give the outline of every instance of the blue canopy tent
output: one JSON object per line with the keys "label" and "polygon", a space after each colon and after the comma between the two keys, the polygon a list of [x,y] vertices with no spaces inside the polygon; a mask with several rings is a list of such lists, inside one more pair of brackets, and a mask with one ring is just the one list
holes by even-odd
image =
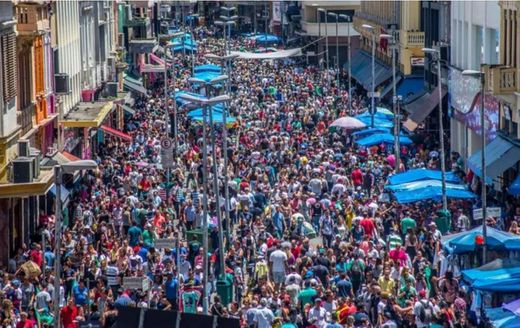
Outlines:
{"label": "blue canopy tent", "polygon": [[[478,246],[474,243],[477,236],[482,236],[482,225],[473,229],[454,235],[450,235],[443,237],[441,241],[444,248],[454,254],[459,254],[472,252],[476,250]],[[520,236],[519,236],[490,227],[487,227],[487,245],[489,249],[502,250],[520,250]]]}
{"label": "blue canopy tent", "polygon": [[509,187],[508,190],[509,195],[520,196],[520,173]]}
{"label": "blue canopy tent", "polygon": [[[223,122],[223,117],[222,112],[213,112],[212,119],[214,124],[222,124]],[[226,118],[226,123],[229,124],[233,124],[236,122],[236,118],[228,116]],[[201,115],[199,116],[195,116],[191,118],[196,121],[201,122],[203,121],[203,116]],[[209,118],[210,117],[206,118],[206,122],[208,123],[210,122]]]}
{"label": "blue canopy tent", "polygon": [[[391,121],[393,118],[393,114],[384,108],[378,107],[375,114],[374,113],[374,118],[382,119]],[[372,116],[369,112],[370,111],[366,111],[361,114],[356,115],[355,117],[359,119],[363,118],[367,118],[371,119],[371,115]]]}
{"label": "blue canopy tent", "polygon": [[250,37],[252,39],[259,43],[274,43],[281,42],[281,39],[278,37],[274,35],[270,34],[260,34]]}
{"label": "blue canopy tent", "polygon": [[[355,141],[358,145],[368,147],[368,146],[379,145],[383,143],[394,145],[395,138],[392,134],[388,133],[380,133],[378,134],[374,134],[365,138],[361,139]],[[413,143],[411,139],[405,136],[400,136],[399,138],[401,145],[409,145]]]}
{"label": "blue canopy tent", "polygon": [[516,275],[520,274],[520,261],[516,260],[507,259],[503,259],[499,258],[477,268],[464,270],[461,273],[463,279],[469,283],[472,283],[478,280],[495,279],[506,279],[511,277],[511,275]]}
{"label": "blue canopy tent", "polygon": [[221,72],[222,67],[217,65],[211,64],[206,64],[204,65],[195,66],[194,68],[194,72],[196,73],[209,72],[220,74]]}
{"label": "blue canopy tent", "polygon": [[207,82],[208,82],[222,74],[214,72],[209,71],[205,71],[203,72],[195,72],[194,78],[201,79]]}
{"label": "blue canopy tent", "polygon": [[174,52],[177,52],[185,50],[191,52],[191,51],[196,52],[197,52],[197,48],[196,46],[186,45],[177,45],[172,48]]}
{"label": "blue canopy tent", "polygon": [[390,133],[390,129],[386,128],[378,128],[374,127],[376,128],[367,128],[363,130],[352,133],[352,136],[357,137],[363,137],[379,133]]}
{"label": "blue canopy tent", "polygon": [[[394,125],[393,120],[380,114],[376,114],[374,117],[374,128],[389,128],[387,129],[393,128]],[[372,123],[371,120],[371,115],[367,114],[368,115],[363,114],[355,116],[355,118],[356,118],[370,127]]]}
{"label": "blue canopy tent", "polygon": [[[389,184],[399,184],[417,181],[424,180],[431,180],[429,179],[441,180],[442,172],[428,169],[413,169],[405,172],[393,175],[389,179]],[[446,172],[446,182],[453,183],[460,183],[461,181],[459,177],[452,172]]]}
{"label": "blue canopy tent", "polygon": [[[429,180],[423,180],[405,183],[401,184],[387,185],[384,188],[388,190],[395,191],[411,191],[423,188],[432,187],[438,187],[442,185],[442,181],[433,179]],[[446,189],[467,190],[466,186],[462,184],[446,183]]]}
{"label": "blue canopy tent", "polygon": [[[398,191],[393,194],[395,197],[398,203],[403,204],[411,203],[420,201],[429,200],[431,199],[440,201],[442,197],[442,189],[439,185],[439,187],[433,187],[419,188],[415,190],[411,191]],[[446,189],[446,195],[448,198],[467,199],[474,199],[477,197],[473,192],[467,190],[451,189]]]}
{"label": "blue canopy tent", "polygon": [[489,308],[485,309],[485,314],[494,328],[520,328],[520,317],[516,315],[516,314],[512,312],[507,310],[502,306],[497,308]]}
{"label": "blue canopy tent", "polygon": [[[202,117],[203,115],[203,108],[198,108],[191,111],[186,115],[191,118],[199,116]],[[217,104],[219,105],[212,106],[212,112],[222,114],[222,113],[224,109],[222,105],[221,104]],[[209,115],[209,110],[208,113]]]}

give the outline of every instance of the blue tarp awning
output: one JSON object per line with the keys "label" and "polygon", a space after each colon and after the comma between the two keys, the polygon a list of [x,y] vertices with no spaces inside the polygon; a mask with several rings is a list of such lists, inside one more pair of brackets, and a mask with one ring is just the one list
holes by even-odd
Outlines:
{"label": "blue tarp awning", "polygon": [[[351,68],[351,74],[353,78],[367,90],[371,90],[372,86],[372,60],[371,55],[363,51],[359,51],[352,57]],[[376,59],[374,62],[374,70],[375,90],[381,84],[392,77],[392,73],[391,68],[383,63]],[[345,69],[347,69],[348,63],[345,64]]]}
{"label": "blue tarp awning", "polygon": [[[398,203],[403,204],[410,203],[427,200],[436,200],[441,201],[442,193],[441,187],[429,187],[417,189],[413,191],[401,191],[393,193]],[[476,195],[470,191],[466,190],[448,189],[446,191],[446,195],[448,198],[467,199],[475,199]]]}
{"label": "blue tarp awning", "polygon": [[[381,91],[380,97],[381,99],[385,97],[389,94],[390,94],[390,100],[393,95],[392,90],[393,92],[393,81],[391,80],[389,84]],[[396,78],[396,84],[397,86],[402,79],[401,75],[397,75]],[[397,93],[397,90],[396,91]]]}
{"label": "blue tarp awning", "polygon": [[[389,128],[387,129],[393,128],[394,124],[393,121],[383,117],[384,116],[378,116],[378,114],[374,115],[374,128]],[[355,117],[361,121],[369,127],[371,127],[372,122],[371,121],[371,116],[370,114],[364,115],[366,114],[362,114]]]}
{"label": "blue tarp awning", "polygon": [[497,259],[478,268],[465,270],[462,271],[462,276],[465,281],[471,284],[473,288],[483,291],[496,292],[516,292],[520,291],[520,262],[513,260]]}
{"label": "blue tarp awning", "polygon": [[401,82],[398,87],[396,91],[398,96],[401,96],[405,102],[407,98],[419,93],[420,92],[424,89],[424,81],[423,77],[419,77],[411,76],[412,77],[407,77],[403,80]]}
{"label": "blue tarp awning", "polygon": [[518,175],[511,185],[510,185],[508,189],[508,193],[515,196],[519,196],[520,194],[520,174],[518,174]]}
{"label": "blue tarp awning", "polygon": [[[191,111],[186,115],[189,117],[198,117],[198,116],[202,117],[203,115],[203,110],[202,108],[198,108]],[[224,109],[222,105],[220,104],[216,104],[218,105],[212,106],[212,109],[213,113],[217,113],[221,114],[222,113]],[[209,110],[208,113],[209,115]]]}
{"label": "blue tarp awning", "polygon": [[[417,181],[424,180],[431,180],[429,179],[441,180],[442,176],[442,172],[428,169],[413,169],[405,172],[393,175],[389,179],[389,184],[399,184]],[[452,172],[446,172],[446,181],[452,183],[461,183],[460,178]]]}
{"label": "blue tarp awning", "polygon": [[[222,124],[223,122],[223,117],[222,112],[214,112],[212,116],[213,123],[218,124]],[[236,122],[236,118],[228,116],[226,116],[226,123],[228,124],[232,124]],[[192,117],[193,120],[201,122],[203,121],[203,117],[201,114],[200,116],[196,116]],[[206,117],[206,122],[209,123],[210,121],[209,116],[207,119]]]}
{"label": "blue tarp awning", "polygon": [[363,137],[379,133],[390,133],[390,129],[386,128],[368,128],[366,129],[352,133],[352,136],[359,137]]}
{"label": "blue tarp awning", "polygon": [[[394,144],[395,139],[393,135],[389,133],[377,133],[379,134],[374,134],[364,138],[355,141],[358,145],[367,147],[369,146],[378,145],[383,143],[390,144]],[[399,138],[401,145],[407,145],[412,144],[412,140],[410,138],[401,135]]]}
{"label": "blue tarp awning", "polygon": [[[427,187],[442,187],[442,181],[433,179],[429,180],[423,180],[405,183],[399,184],[390,184],[383,187],[388,190],[395,191],[411,191]],[[446,188],[448,189],[467,190],[466,186],[462,184],[450,183],[446,183]]]}
{"label": "blue tarp awning", "polygon": [[[443,247],[454,254],[458,254],[467,253],[475,251],[478,247],[475,242],[475,238],[478,236],[482,236],[482,225],[473,229],[454,235],[443,237],[442,242]],[[490,227],[487,227],[487,245],[489,249],[502,250],[520,250],[520,236],[519,236]]]}
{"label": "blue tarp awning", "polygon": [[496,308],[489,308],[485,309],[485,313],[490,322],[494,328],[520,328],[520,317],[514,313],[510,311],[506,310],[502,307]]}
{"label": "blue tarp awning", "polygon": [[[70,192],[69,191],[69,190],[62,185],[60,185],[61,197],[60,196],[62,205],[66,205],[69,199]],[[55,196],[56,196],[56,186],[57,185],[53,184],[50,189],[49,191]]]}
{"label": "blue tarp awning", "polygon": [[222,67],[217,65],[211,64],[207,64],[203,65],[200,65],[195,67],[194,70],[195,73],[208,72],[212,72],[220,74],[221,72]]}
{"label": "blue tarp awning", "polygon": [[260,34],[249,37],[249,38],[254,40],[257,42],[263,42],[261,43],[268,42],[266,43],[272,42],[272,43],[281,41],[280,38],[274,35],[270,34]]}
{"label": "blue tarp awning", "polygon": [[[520,148],[508,140],[499,135],[486,146],[486,179],[487,183],[492,183],[492,180],[503,173],[503,172],[512,167],[520,160]],[[472,155],[468,160],[468,166],[477,176],[481,177],[482,174],[481,169],[481,149]]]}

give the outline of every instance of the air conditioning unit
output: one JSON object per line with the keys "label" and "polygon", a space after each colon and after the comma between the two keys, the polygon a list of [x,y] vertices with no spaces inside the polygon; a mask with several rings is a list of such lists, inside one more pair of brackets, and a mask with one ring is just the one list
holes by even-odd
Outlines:
{"label": "air conditioning unit", "polygon": [[37,179],[40,174],[40,164],[42,160],[42,158],[41,151],[35,148],[32,148],[31,146],[30,153],[30,157],[33,158],[33,177]]}
{"label": "air conditioning unit", "polygon": [[56,94],[61,94],[65,95],[70,93],[70,79],[68,74],[62,73],[59,73],[55,74],[55,90]]}
{"label": "air conditioning unit", "polygon": [[29,157],[30,155],[30,144],[29,140],[18,140],[18,156],[21,157]]}
{"label": "air conditioning unit", "polygon": [[105,92],[107,97],[115,97],[117,96],[117,92],[118,84],[117,82],[107,82],[105,86]]}
{"label": "air conditioning unit", "polygon": [[19,157],[14,159],[12,163],[13,167],[13,183],[28,183],[32,182],[34,174],[33,171],[33,165],[34,159],[29,157]]}

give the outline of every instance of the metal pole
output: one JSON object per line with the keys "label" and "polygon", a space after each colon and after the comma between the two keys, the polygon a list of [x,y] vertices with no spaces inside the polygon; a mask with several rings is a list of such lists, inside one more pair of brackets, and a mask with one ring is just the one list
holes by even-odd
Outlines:
{"label": "metal pole", "polygon": [[216,212],[218,224],[219,233],[218,234],[219,243],[220,273],[221,279],[225,279],[225,263],[224,258],[223,235],[223,229],[221,213],[220,204],[220,195],[218,183],[218,174],[216,160],[217,162],[216,149],[216,131],[212,116],[213,112],[212,110],[212,106],[210,106],[209,115],[211,136],[212,148],[212,154],[213,162],[212,160],[213,178],[213,187],[214,191]]}
{"label": "metal pole", "polygon": [[209,270],[208,251],[208,203],[207,180],[207,126],[206,122],[207,114],[207,106],[205,103],[203,106],[203,252],[204,250],[203,259],[203,273],[204,277],[203,300],[203,314],[208,314],[209,302],[209,297],[207,285],[208,285],[208,274]]}
{"label": "metal pole", "polygon": [[320,63],[321,55],[321,49],[320,45],[321,41],[321,13],[318,9],[317,13],[318,23],[318,38],[316,56],[318,56],[317,59],[319,66],[320,69],[321,67]]}
{"label": "metal pole", "polygon": [[[229,211],[229,201],[228,178],[228,150],[227,137],[228,133],[227,128],[227,111],[230,105],[226,103],[224,107],[223,116],[223,147],[224,169],[223,173],[224,183],[225,212],[226,224],[226,228],[227,240],[228,246],[230,243],[230,229],[231,225]],[[230,94],[230,90],[232,77],[232,69],[231,67],[232,63],[231,59],[226,61],[228,72],[228,78],[226,82],[227,86],[227,93]]]}
{"label": "metal pole", "polygon": [[326,59],[327,79],[327,87],[330,91],[330,83],[329,64],[329,52],[328,33],[328,12],[329,11],[325,10],[325,27],[326,47]]}
{"label": "metal pole", "polygon": [[372,73],[371,102],[371,126],[373,129],[374,125],[375,105],[375,97],[374,99],[375,93],[375,33],[376,32],[372,31],[372,69]]}
{"label": "metal pole", "polygon": [[176,80],[175,61],[175,57],[173,51],[172,53],[172,71],[173,93],[173,132],[174,144],[175,154],[177,154],[178,142],[178,135],[177,118],[177,114],[176,93]]}
{"label": "metal pole", "polygon": [[396,104],[398,100],[397,101],[396,86],[396,52],[395,45],[396,47],[394,36],[393,29],[392,32],[392,45],[391,43],[392,51],[392,74],[393,82],[392,80],[393,86],[392,84],[393,92],[393,111],[395,119],[394,133],[395,143],[395,172],[398,173],[400,166],[400,147],[399,132],[398,116],[396,112],[397,108]]}
{"label": "metal pole", "polygon": [[485,116],[485,80],[482,72],[480,77],[481,81],[481,115],[480,119],[481,127],[481,136],[482,148],[481,155],[482,177],[481,198],[482,206],[483,228],[482,227],[483,235],[483,263],[485,264],[487,260],[487,224],[486,220],[487,216],[487,202],[486,179],[486,139]]}
{"label": "metal pole", "polygon": [[193,24],[193,16],[190,16],[190,26],[191,44],[191,58],[192,76],[194,76],[194,69],[195,65],[194,56],[194,41]]}
{"label": "metal pole", "polygon": [[351,50],[350,29],[351,23],[349,15],[347,27],[348,47],[348,99],[349,115],[352,116],[352,107],[351,80]]}
{"label": "metal pole", "polygon": [[442,203],[442,207],[443,211],[447,211],[446,181],[445,155],[444,134],[443,120],[442,91],[441,61],[440,54],[440,48],[437,54],[437,77],[438,81],[439,103],[439,112],[438,116],[439,122],[439,131],[440,151],[441,171],[441,175]]}
{"label": "metal pole", "polygon": [[339,57],[339,31],[338,33],[339,25],[339,15],[336,15],[336,65],[337,73],[336,71],[337,77],[337,84],[338,94],[339,96],[340,78]]}
{"label": "metal pole", "polygon": [[177,254],[176,263],[176,269],[177,287],[177,291],[178,309],[176,310],[180,311],[181,309],[181,299],[180,272],[179,267],[180,269],[180,253],[181,255],[180,248],[180,240],[181,236],[180,234],[180,230],[179,228],[176,234],[176,247],[177,251],[176,256]]}
{"label": "metal pole", "polygon": [[61,260],[61,245],[62,215],[61,192],[61,186],[62,180],[61,167],[57,164],[54,168],[54,175],[56,192],[55,193],[56,197],[55,204],[55,251],[54,274],[54,292],[53,296],[54,316],[54,328],[60,328],[61,323],[60,320],[60,292]]}

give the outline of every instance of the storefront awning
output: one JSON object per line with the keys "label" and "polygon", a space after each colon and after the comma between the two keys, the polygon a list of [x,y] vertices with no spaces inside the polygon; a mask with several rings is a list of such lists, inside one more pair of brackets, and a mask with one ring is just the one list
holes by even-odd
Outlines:
{"label": "storefront awning", "polygon": [[[60,196],[62,205],[66,205],[69,199],[70,194],[69,190],[62,185],[60,185],[61,197]],[[53,183],[49,191],[55,196],[56,196],[56,185],[54,184]]]}
{"label": "storefront awning", "polygon": [[[490,181],[503,173],[503,172],[512,167],[520,160],[520,147],[503,137],[499,135],[492,141],[486,145],[485,153],[486,179],[487,183],[492,182]],[[482,177],[482,172],[481,157],[482,151],[480,150],[471,155],[471,156],[468,160],[468,166],[477,176]]]}
{"label": "storefront awning", "polygon": [[146,88],[143,86],[142,82],[127,75],[124,75],[123,84],[124,87],[132,91],[138,92],[144,94],[148,93],[147,92]]}
{"label": "storefront awning", "polygon": [[424,80],[422,76],[419,77],[413,76],[407,77],[398,85],[397,91],[397,95],[401,96],[404,102],[406,103],[406,99],[420,92],[424,89]]}
{"label": "storefront awning", "polygon": [[143,73],[160,73],[164,74],[165,70],[165,69],[164,65],[163,65],[144,64],[140,66],[140,72]]}
{"label": "storefront awning", "polygon": [[[390,94],[392,94],[393,87],[393,83],[391,80],[390,82],[383,90],[380,94],[380,98],[382,98],[386,97],[386,95]],[[402,78],[401,75],[397,75],[396,78],[396,85],[398,85]],[[392,95],[390,97],[391,99]]]}
{"label": "storefront awning", "polygon": [[[351,66],[351,74],[353,78],[367,90],[371,90],[372,86],[372,60],[371,55],[363,51],[359,51],[352,57]],[[374,74],[375,88],[387,80],[392,77],[392,71],[390,67],[382,63],[376,59],[374,62]],[[343,67],[348,70],[348,63]]]}
{"label": "storefront awning", "polygon": [[54,172],[52,168],[46,169],[42,168],[38,177],[33,180],[33,182],[27,183],[10,183],[0,184],[0,198],[8,198],[25,197],[41,195],[45,195],[53,183]]}
{"label": "storefront awning", "polygon": [[108,114],[110,113],[114,106],[112,100],[107,102],[81,103],[75,108],[69,112],[66,116],[60,123],[62,123],[64,127],[81,128],[96,128],[100,126]]}
{"label": "storefront awning", "polygon": [[132,141],[132,137],[129,135],[125,133],[105,125],[103,125],[99,128],[105,132],[122,139],[128,141]]}
{"label": "storefront awning", "polygon": [[135,110],[129,106],[125,104],[126,105],[122,105],[123,110],[132,115],[136,114],[135,113]]}
{"label": "storefront awning", "polygon": [[[420,123],[422,123],[428,116],[439,104],[439,88],[437,87],[433,92],[425,94],[403,108],[409,113],[408,119],[403,124],[404,127],[410,131],[414,131]],[[442,88],[442,98],[446,95],[447,91],[446,88]]]}

